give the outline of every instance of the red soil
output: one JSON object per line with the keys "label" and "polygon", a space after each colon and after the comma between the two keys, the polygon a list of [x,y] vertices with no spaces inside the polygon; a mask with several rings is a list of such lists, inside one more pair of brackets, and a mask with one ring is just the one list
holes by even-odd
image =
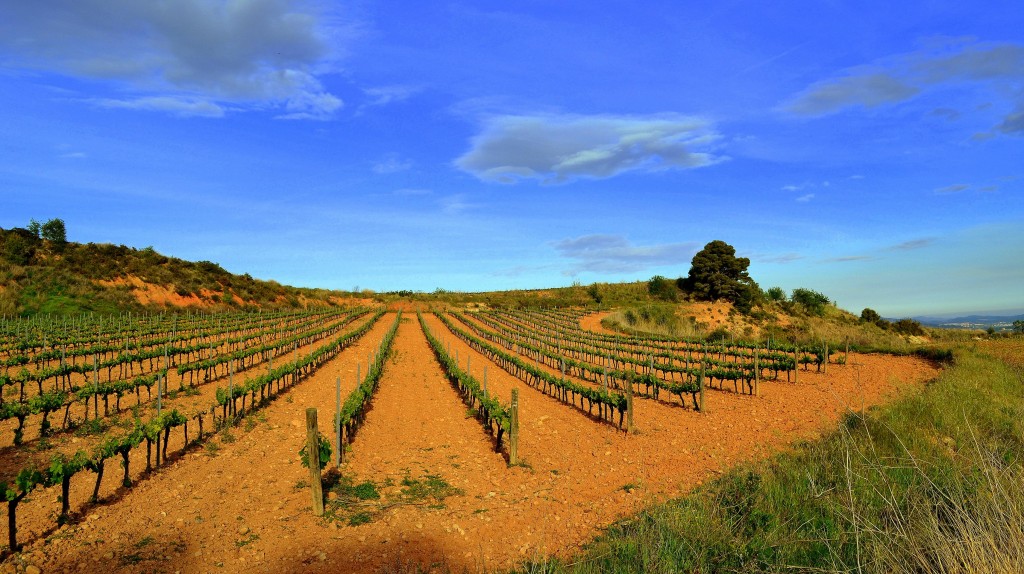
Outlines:
{"label": "red soil", "polygon": [[[798,440],[812,438],[832,427],[845,410],[875,404],[912,389],[938,374],[935,368],[921,359],[851,354],[848,366],[830,365],[828,375],[801,371],[798,383],[762,381],[760,398],[709,390],[705,414],[654,400],[637,398],[635,410],[639,434],[630,436],[523,384],[452,336],[436,317],[427,317],[429,327],[482,379],[485,364],[490,391],[508,402],[511,388],[520,388],[520,453],[526,465],[511,468],[442,374],[413,315],[405,315],[372,406],[341,470],[354,481],[393,482],[382,490],[383,502],[396,502],[401,480],[436,476],[462,491],[437,504],[395,504],[366,524],[354,527],[312,516],[309,489],[295,486],[309,477],[296,456],[305,439],[304,409],[317,406],[321,430],[329,436],[336,375],[343,378],[343,394],[353,387],[357,362],[365,366],[368,354],[394,319],[390,313],[361,341],[262,411],[265,422],[232,431],[238,440],[222,444],[214,456],[200,449],[157,471],[128,491],[114,492],[120,468],[109,469],[102,495],[113,500],[85,511],[85,519],[57,531],[47,542],[39,536],[59,507],[54,489],[35,492],[36,506],[50,505],[49,514],[26,522],[23,538],[33,540],[20,557],[7,559],[0,572],[12,571],[15,560],[40,566],[43,571],[174,572],[369,572],[402,563],[445,564],[456,571],[504,568],[526,558],[572,554],[608,524],[653,503],[686,492],[738,462],[766,457]],[[72,500],[84,500],[92,474],[76,483]],[[588,328],[600,323],[593,315],[583,321]]]}

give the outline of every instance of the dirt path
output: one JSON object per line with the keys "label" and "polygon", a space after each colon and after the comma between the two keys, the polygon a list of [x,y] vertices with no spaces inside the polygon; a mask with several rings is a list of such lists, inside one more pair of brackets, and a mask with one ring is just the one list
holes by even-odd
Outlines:
{"label": "dirt path", "polygon": [[602,311],[589,314],[580,319],[580,327],[585,330],[603,334],[621,334],[604,327],[601,322],[601,321],[612,313],[608,311]]}
{"label": "dirt path", "polygon": [[[413,315],[404,316],[377,395],[341,472],[353,485],[372,481],[381,496],[356,509],[373,509],[361,525],[312,517],[308,489],[295,487],[308,477],[295,455],[304,439],[303,411],[306,406],[319,406],[321,431],[329,433],[336,374],[353,381],[356,361],[365,364],[370,344],[379,340],[395,316],[389,312],[365,339],[263,411],[266,419],[250,431],[237,430],[235,443],[222,444],[216,457],[199,451],[155,474],[116,502],[92,510],[83,523],[61,530],[46,544],[39,542],[28,550],[29,560],[47,572],[77,569],[135,572],[370,572],[401,563],[444,564],[456,571],[506,568],[521,560],[552,554],[570,556],[605,526],[656,501],[684,493],[738,461],[763,457],[833,426],[846,407],[876,404],[935,376],[937,371],[921,359],[851,354],[849,366],[831,366],[827,375],[801,371],[798,384],[764,381],[760,398],[719,392],[709,393],[709,413],[698,413],[652,401],[638,401],[636,419],[640,434],[628,435],[525,385],[458,340],[434,316],[427,316],[428,325],[481,379],[486,365],[490,391],[507,403],[512,388],[520,388],[521,454],[525,465],[511,468],[444,378]],[[430,482],[446,487],[446,497],[402,497],[406,487]],[[33,495],[53,500],[53,489]]]}

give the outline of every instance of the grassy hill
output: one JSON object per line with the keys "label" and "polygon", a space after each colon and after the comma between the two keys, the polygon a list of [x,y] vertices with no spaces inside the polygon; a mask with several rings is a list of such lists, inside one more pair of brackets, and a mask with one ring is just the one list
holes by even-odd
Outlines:
{"label": "grassy hill", "polygon": [[741,313],[727,301],[704,302],[662,277],[639,282],[578,284],[558,288],[471,293],[440,290],[429,293],[406,291],[383,293],[358,293],[293,287],[229,273],[213,261],[191,262],[161,254],[150,248],[139,249],[121,245],[65,242],[42,239],[36,231],[18,228],[0,231],[0,316],[91,312],[104,313],[159,311],[178,309],[228,310],[336,305],[357,297],[394,307],[425,308],[436,305],[469,308],[520,308],[587,307],[606,312],[602,324],[610,330],[715,339],[762,340],[770,339],[811,345],[826,341],[836,344],[904,350],[938,339],[970,337],[965,331],[924,328],[916,322],[866,321],[831,304],[809,306],[782,295],[759,294],[749,312]]}
{"label": "grassy hill", "polygon": [[121,245],[48,241],[25,229],[16,228],[8,230],[0,229],[0,314],[29,316],[42,313],[60,314],[86,312],[108,313],[154,311],[177,308],[221,310],[263,307],[271,308],[337,304],[348,293],[285,286],[275,282],[255,279],[248,275],[234,275],[210,261],[190,262],[158,253],[151,248],[137,249]]}

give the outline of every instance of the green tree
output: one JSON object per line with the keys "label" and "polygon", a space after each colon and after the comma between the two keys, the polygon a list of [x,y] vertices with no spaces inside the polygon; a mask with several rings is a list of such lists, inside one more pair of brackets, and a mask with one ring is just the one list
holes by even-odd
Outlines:
{"label": "green tree", "polygon": [[62,246],[67,243],[65,222],[61,219],[55,218],[49,220],[41,226],[41,234],[42,238],[50,241],[58,246]]}
{"label": "green tree", "polygon": [[1024,320],[1015,320],[1012,324],[1013,332],[1019,334],[1024,334]]}
{"label": "green tree", "polygon": [[782,302],[786,301],[787,297],[785,291],[780,287],[775,287],[769,288],[766,292],[766,296],[769,300],[778,302]]}
{"label": "green tree", "polygon": [[713,240],[694,256],[688,276],[679,280],[680,287],[694,295],[697,299],[711,301],[722,299],[732,302],[737,309],[744,313],[749,313],[759,289],[755,282],[748,276],[749,259],[735,257],[735,248],[721,240]]}
{"label": "green tree", "polygon": [[33,235],[37,238],[39,238],[41,234],[41,224],[33,218],[30,221],[26,229]]}
{"label": "green tree", "polygon": [[809,289],[803,288],[793,289],[791,300],[802,305],[809,313],[821,316],[824,312],[825,306],[830,303],[830,299],[822,293]]}
{"label": "green tree", "polygon": [[651,296],[657,299],[674,302],[678,300],[679,291],[674,281],[657,274],[648,281],[648,291]]}

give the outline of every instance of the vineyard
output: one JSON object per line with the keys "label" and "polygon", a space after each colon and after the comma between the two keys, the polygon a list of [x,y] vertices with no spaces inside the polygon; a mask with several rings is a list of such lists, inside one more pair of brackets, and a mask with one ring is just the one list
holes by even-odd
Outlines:
{"label": "vineyard", "polygon": [[[732,463],[765,455],[797,439],[813,436],[851,407],[860,408],[934,375],[935,369],[922,359],[857,354],[822,343],[815,348],[798,348],[779,342],[704,341],[596,332],[581,328],[584,310],[492,311],[423,310],[414,314],[365,308],[335,308],[267,313],[135,315],[5,320],[0,326],[0,491],[6,503],[5,567],[22,563],[60,572],[86,562],[116,571],[191,571],[222,567],[232,571],[282,571],[303,568],[371,571],[389,563],[450,561],[464,567],[507,566],[527,557],[571,551],[605,525],[651,501],[689,489]],[[318,430],[331,452],[322,475],[325,515],[316,517],[310,503],[309,475],[297,455],[308,439],[302,419],[310,406],[319,410]]]}

